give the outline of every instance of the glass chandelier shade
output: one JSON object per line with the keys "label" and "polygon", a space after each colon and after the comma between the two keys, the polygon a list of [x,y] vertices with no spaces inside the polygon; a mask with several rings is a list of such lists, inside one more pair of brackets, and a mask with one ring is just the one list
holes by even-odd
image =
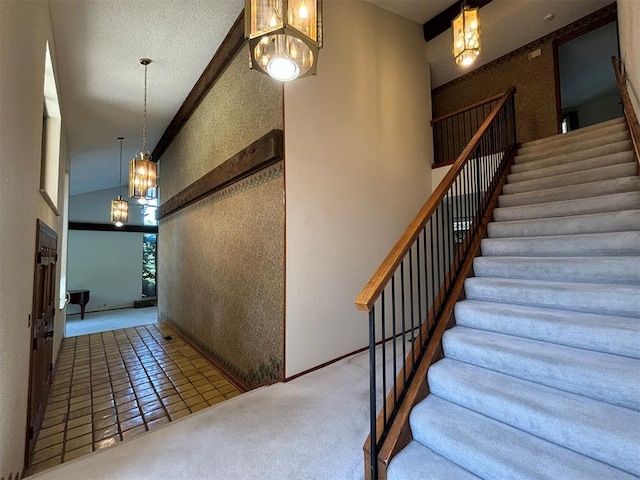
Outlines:
{"label": "glass chandelier shade", "polygon": [[129,196],[135,199],[141,204],[145,204],[150,200],[157,198],[157,185],[158,177],[157,164],[151,160],[151,155],[147,149],[146,142],[147,120],[147,68],[151,60],[143,57],[139,62],[145,67],[144,84],[144,112],[143,135],[143,147],[130,162],[129,177]]}
{"label": "glass chandelier shade", "polygon": [[316,73],[318,52],[322,45],[322,0],[246,0],[245,17],[245,35],[248,39],[251,58],[251,67],[280,81],[289,81]]}
{"label": "glass chandelier shade", "polygon": [[157,164],[151,161],[151,157],[149,153],[145,151],[139,151],[135,158],[130,161],[129,180],[129,196],[137,200],[141,204],[145,204],[150,200],[157,198]]}
{"label": "glass chandelier shade", "polygon": [[128,222],[128,202],[119,194],[116,199],[112,200],[111,205],[111,221],[116,227],[120,227]]}
{"label": "glass chandelier shade", "polygon": [[452,22],[453,38],[453,55],[457,64],[464,66],[468,66],[473,63],[480,53],[481,45],[480,29],[478,8],[470,8],[464,3],[461,12]]}
{"label": "glass chandelier shade", "polygon": [[128,222],[128,202],[124,200],[121,194],[122,180],[122,150],[124,137],[118,137],[118,141],[120,142],[119,171],[119,194],[111,203],[111,211],[110,218],[112,223],[117,227],[121,227]]}

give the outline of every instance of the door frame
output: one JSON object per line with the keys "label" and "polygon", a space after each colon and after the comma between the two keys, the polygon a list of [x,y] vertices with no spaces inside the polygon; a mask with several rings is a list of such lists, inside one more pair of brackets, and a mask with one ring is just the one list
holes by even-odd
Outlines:
{"label": "door frame", "polygon": [[[57,250],[58,234],[41,220],[37,219],[34,261],[32,303],[32,309],[30,317],[30,325],[29,348],[30,354],[26,433],[25,460],[25,472],[27,470],[32,452],[43,421],[46,405],[46,400],[51,383],[53,366],[53,331],[55,324],[56,302],[57,267],[58,255]],[[44,337],[49,355],[45,364],[37,365],[35,352],[38,346],[38,339],[37,324],[40,311],[43,318],[49,316],[50,324],[44,333]],[[41,386],[46,392],[39,392],[34,391],[34,377],[37,368],[44,366],[46,379]],[[38,274],[42,265],[47,265],[43,278]],[[39,405],[35,406],[36,398],[34,398],[39,393],[40,400]]]}
{"label": "door frame", "polygon": [[[618,20],[617,13],[617,8],[607,15],[594,19],[591,23],[587,24],[553,40],[552,44],[553,53],[554,76],[556,100],[557,133],[561,133],[562,123],[563,118],[562,111],[562,103],[559,64],[559,53],[558,49],[560,45],[590,32]],[[618,51],[620,50],[619,41],[619,24],[616,22],[616,27],[618,46]]]}

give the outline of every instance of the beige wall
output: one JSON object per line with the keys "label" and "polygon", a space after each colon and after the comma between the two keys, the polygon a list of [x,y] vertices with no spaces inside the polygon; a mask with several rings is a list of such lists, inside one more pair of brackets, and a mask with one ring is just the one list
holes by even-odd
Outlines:
{"label": "beige wall", "polygon": [[640,115],[640,3],[636,0],[617,0],[621,57],[625,65],[627,73],[627,87],[637,115]]}
{"label": "beige wall", "polygon": [[[282,377],[284,353],[284,185],[282,164],[279,163],[198,202],[160,222],[158,240],[158,262],[159,314],[200,346],[238,378],[250,386],[258,386]],[[162,199],[166,200],[274,128],[282,129],[282,85],[248,68],[248,51],[245,47],[235,59],[160,159],[160,190]]]}
{"label": "beige wall", "polygon": [[[30,352],[30,330],[28,319],[32,309],[33,272],[36,226],[38,217],[59,233],[58,248],[61,249],[63,218],[55,215],[39,192],[45,48],[47,39],[53,48],[48,1],[0,1],[0,226],[0,368],[0,476],[17,478],[23,466],[27,413],[27,404]],[[57,203],[60,211],[65,212],[65,173],[66,155],[63,141]],[[58,350],[64,328],[64,311],[57,310],[54,343],[54,357]],[[51,49],[55,67],[55,49]]]}
{"label": "beige wall", "polygon": [[354,305],[356,296],[431,192],[430,77],[422,26],[360,1],[324,3],[324,47],[320,53],[317,75],[285,85],[286,204],[286,376],[292,376],[367,345],[367,315],[357,311]]}

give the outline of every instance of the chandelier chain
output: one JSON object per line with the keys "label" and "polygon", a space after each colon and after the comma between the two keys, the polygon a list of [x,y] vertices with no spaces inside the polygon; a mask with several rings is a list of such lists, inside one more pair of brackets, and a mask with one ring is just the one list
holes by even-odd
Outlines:
{"label": "chandelier chain", "polygon": [[122,186],[122,165],[123,147],[123,143],[124,137],[118,137],[118,139],[120,143],[120,147],[119,168],[119,195],[121,198],[122,194],[121,188]]}
{"label": "chandelier chain", "polygon": [[144,87],[144,111],[143,134],[143,151],[145,152],[147,151],[146,144],[147,122],[147,70],[148,64],[145,64]]}

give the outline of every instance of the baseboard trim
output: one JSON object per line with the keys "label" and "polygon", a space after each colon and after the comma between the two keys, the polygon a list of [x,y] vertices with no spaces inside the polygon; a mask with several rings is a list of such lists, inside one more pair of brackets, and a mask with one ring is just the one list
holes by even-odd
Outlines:
{"label": "baseboard trim", "polygon": [[299,373],[289,377],[285,377],[284,381],[285,383],[300,377],[318,370],[328,366],[350,356],[366,351],[370,347],[366,346],[331,360]]}
{"label": "baseboard trim", "polygon": [[225,377],[230,382],[243,393],[251,390],[247,385],[235,376],[226,368],[213,358],[203,349],[188,337],[185,334],[179,327],[166,319],[159,318],[158,321],[159,324],[165,323],[175,331],[178,336],[195,350],[209,363]]}

